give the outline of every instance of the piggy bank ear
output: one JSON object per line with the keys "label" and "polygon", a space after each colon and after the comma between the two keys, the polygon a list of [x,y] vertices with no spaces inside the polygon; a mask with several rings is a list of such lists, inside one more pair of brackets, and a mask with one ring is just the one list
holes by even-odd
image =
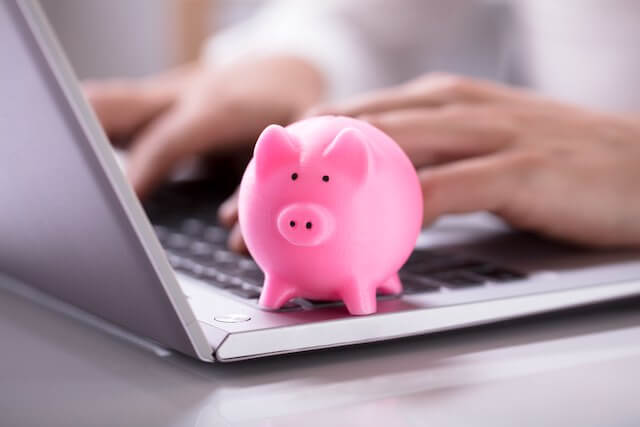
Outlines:
{"label": "piggy bank ear", "polygon": [[274,171],[287,164],[297,163],[299,158],[300,152],[298,144],[292,139],[284,128],[278,125],[269,125],[262,133],[258,139],[254,149],[254,157],[256,164],[256,169],[258,177],[263,177],[268,175]]}
{"label": "piggy bank ear", "polygon": [[348,128],[341,131],[334,139],[325,150],[323,155],[328,161],[353,178],[357,183],[361,183],[365,181],[370,173],[371,165],[371,161],[370,150],[364,134],[358,130],[353,128]]}

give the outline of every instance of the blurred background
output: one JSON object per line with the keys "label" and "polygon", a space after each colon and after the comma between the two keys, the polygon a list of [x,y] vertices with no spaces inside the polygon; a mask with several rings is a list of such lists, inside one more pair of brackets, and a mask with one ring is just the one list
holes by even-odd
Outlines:
{"label": "blurred background", "polygon": [[224,28],[250,15],[265,0],[85,0],[42,0],[41,2],[77,73],[80,78],[95,78],[115,76],[139,76],[153,73],[198,57],[202,41],[217,30]]}
{"label": "blurred background", "polygon": [[[436,71],[479,77],[530,88],[557,99],[590,107],[614,111],[636,110],[640,83],[636,76],[639,64],[637,44],[637,31],[640,8],[633,0],[569,0],[562,2],[551,0],[477,0],[440,2],[433,0],[422,2],[377,2],[378,7],[360,4],[362,19],[348,19],[358,25],[358,35],[366,34],[359,44],[370,49],[382,60],[376,70],[377,80],[354,86],[354,81],[342,81],[348,90],[336,91],[341,96],[400,83],[425,72]],[[253,15],[268,0],[44,0],[40,0],[79,78],[136,77],[150,74],[199,58],[204,39]],[[270,33],[271,23],[251,41],[277,41],[277,37]],[[283,33],[290,39],[310,28],[291,28],[285,24]],[[385,18],[377,23],[385,27],[376,29],[378,39],[369,38],[369,31],[376,23],[376,16]],[[414,8],[414,15],[400,17],[398,11]],[[339,44],[335,49],[340,63],[340,54],[349,50]],[[225,54],[238,50],[241,45],[231,43]],[[298,13],[307,9],[296,2]],[[303,42],[314,38],[301,33]],[[429,40],[413,40],[416,35]],[[424,28],[433,30],[425,37]]]}

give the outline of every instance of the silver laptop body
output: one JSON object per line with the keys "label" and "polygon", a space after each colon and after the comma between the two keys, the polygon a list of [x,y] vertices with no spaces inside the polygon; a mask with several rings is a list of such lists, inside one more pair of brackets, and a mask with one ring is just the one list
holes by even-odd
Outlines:
{"label": "silver laptop body", "polygon": [[[167,219],[150,207],[147,214],[120,172],[108,141],[81,92],[69,65],[35,0],[1,0],[0,13],[0,271],[47,294],[142,337],[205,361],[228,361],[396,338],[464,327],[623,298],[640,294],[640,251],[593,251],[560,245],[511,231],[489,213],[445,218],[422,234],[410,262],[401,270],[406,292],[400,297],[380,298],[378,314],[351,318],[340,303],[294,300],[278,312],[261,311],[256,303],[261,273],[250,260],[224,250],[224,232],[211,220],[185,211],[184,217]],[[206,206],[208,193],[199,190],[198,197]]]}

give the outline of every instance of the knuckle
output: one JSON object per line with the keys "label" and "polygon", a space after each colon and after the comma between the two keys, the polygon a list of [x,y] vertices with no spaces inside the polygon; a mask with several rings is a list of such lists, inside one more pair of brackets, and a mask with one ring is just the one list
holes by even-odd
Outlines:
{"label": "knuckle", "polygon": [[430,73],[409,86],[414,90],[425,91],[431,93],[438,93],[447,98],[456,99],[475,98],[478,91],[478,83],[474,80],[470,78],[458,75],[445,73]]}
{"label": "knuckle", "polygon": [[438,80],[437,83],[438,87],[442,90],[449,93],[463,95],[469,93],[473,89],[473,85],[472,81],[467,78],[459,76],[453,75],[449,75]]}
{"label": "knuckle", "polygon": [[522,150],[506,158],[503,167],[503,173],[510,178],[504,181],[505,191],[509,191],[511,198],[522,199],[522,198],[529,199],[539,177],[540,172],[548,169],[549,156],[540,150]]}
{"label": "knuckle", "polygon": [[451,74],[444,72],[430,72],[425,74],[413,81],[413,83],[420,84],[432,84],[433,82],[437,82],[445,80],[455,76]]}
{"label": "knuckle", "polygon": [[472,85],[473,81],[466,77],[454,74],[444,73],[436,72],[438,73],[431,73],[426,76],[424,83],[435,86],[440,87],[444,89],[455,90],[460,90],[468,87]]}

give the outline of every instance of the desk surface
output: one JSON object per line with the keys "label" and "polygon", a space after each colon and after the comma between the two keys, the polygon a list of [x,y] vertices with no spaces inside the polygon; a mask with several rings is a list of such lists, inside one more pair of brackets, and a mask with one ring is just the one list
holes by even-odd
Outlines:
{"label": "desk surface", "polygon": [[477,426],[528,425],[633,426],[640,424],[640,310],[637,301],[628,303],[400,341],[229,364],[208,365],[176,354],[160,355],[2,289],[0,294],[0,426],[220,426],[235,425],[304,426],[446,425]]}

